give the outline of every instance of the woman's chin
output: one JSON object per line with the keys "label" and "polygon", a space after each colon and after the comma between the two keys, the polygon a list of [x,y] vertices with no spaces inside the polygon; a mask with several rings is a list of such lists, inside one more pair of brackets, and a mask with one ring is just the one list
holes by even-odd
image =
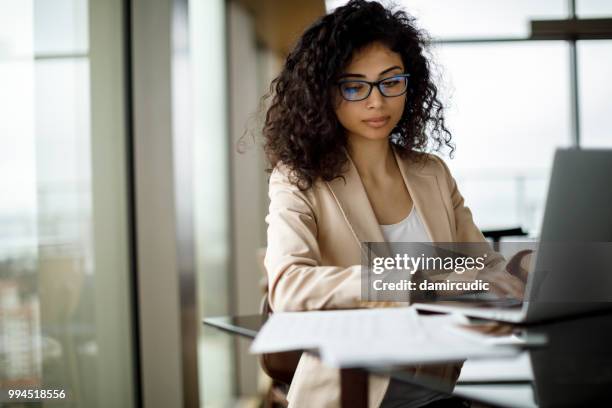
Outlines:
{"label": "woman's chin", "polygon": [[391,130],[389,129],[359,129],[359,132],[350,131],[348,134],[350,139],[359,140],[363,142],[368,141],[372,142],[379,141],[388,140],[389,135]]}
{"label": "woman's chin", "polygon": [[371,129],[368,129],[368,130],[361,133],[362,137],[366,138],[366,139],[374,141],[377,140],[384,140],[388,139],[390,131],[389,129],[379,129],[375,130]]}

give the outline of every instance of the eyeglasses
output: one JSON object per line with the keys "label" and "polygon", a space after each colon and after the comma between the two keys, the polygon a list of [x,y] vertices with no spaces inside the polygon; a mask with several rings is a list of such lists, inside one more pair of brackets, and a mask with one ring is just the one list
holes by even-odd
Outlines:
{"label": "eyeglasses", "polygon": [[363,80],[348,79],[339,81],[338,86],[341,94],[344,99],[348,101],[360,101],[368,98],[372,90],[373,86],[376,86],[382,95],[386,97],[394,97],[402,95],[407,91],[408,80],[409,74],[399,74],[391,77],[385,78],[375,82],[371,82]]}

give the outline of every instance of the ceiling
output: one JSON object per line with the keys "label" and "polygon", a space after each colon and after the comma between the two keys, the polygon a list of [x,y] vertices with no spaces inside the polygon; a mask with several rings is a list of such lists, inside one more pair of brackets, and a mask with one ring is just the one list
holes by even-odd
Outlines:
{"label": "ceiling", "polygon": [[278,53],[283,57],[287,55],[292,48],[294,43],[303,31],[316,19],[325,14],[325,0],[236,0],[254,15],[255,21],[255,27],[257,38],[268,48]]}

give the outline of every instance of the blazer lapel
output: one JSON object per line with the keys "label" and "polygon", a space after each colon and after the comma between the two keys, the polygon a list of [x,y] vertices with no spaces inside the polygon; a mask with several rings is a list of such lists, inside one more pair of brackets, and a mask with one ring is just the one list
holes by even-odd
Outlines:
{"label": "blazer lapel", "polygon": [[337,178],[327,183],[351,230],[355,238],[359,245],[363,242],[385,242],[385,240],[377,220],[358,172],[350,156],[347,153],[349,169],[343,174],[344,178]]}
{"label": "blazer lapel", "polygon": [[393,148],[394,154],[409,193],[418,212],[428,232],[432,242],[452,242],[452,234],[450,229],[451,221],[449,210],[444,203],[441,191],[441,182],[436,175],[427,172],[422,165],[408,160],[402,160]]}

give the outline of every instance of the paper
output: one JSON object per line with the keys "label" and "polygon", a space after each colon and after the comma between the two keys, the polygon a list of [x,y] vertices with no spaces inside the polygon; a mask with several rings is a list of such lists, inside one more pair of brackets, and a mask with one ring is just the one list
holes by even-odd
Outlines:
{"label": "paper", "polygon": [[458,382],[478,381],[482,382],[487,381],[530,381],[534,379],[531,363],[528,352],[523,352],[512,358],[495,359],[475,361],[467,361],[462,367],[460,376]]}
{"label": "paper", "polygon": [[338,341],[355,341],[366,342],[378,336],[390,336],[399,331],[404,334],[409,333],[416,338],[422,335],[414,330],[417,326],[417,314],[413,308],[383,308],[379,309],[367,309],[277,313],[272,314],[266,323],[259,332],[251,347],[251,353],[262,353],[314,348],[318,348],[324,343]]}
{"label": "paper", "polygon": [[330,365],[340,367],[404,364],[451,361],[458,361],[471,358],[514,355],[517,351],[515,347],[487,345],[483,336],[463,335],[464,329],[458,326],[467,322],[465,317],[458,315],[444,315],[420,316],[414,308],[410,307],[393,308],[281,313],[273,313],[262,328],[251,347],[251,353],[264,353],[305,349],[317,349],[323,361]]}

